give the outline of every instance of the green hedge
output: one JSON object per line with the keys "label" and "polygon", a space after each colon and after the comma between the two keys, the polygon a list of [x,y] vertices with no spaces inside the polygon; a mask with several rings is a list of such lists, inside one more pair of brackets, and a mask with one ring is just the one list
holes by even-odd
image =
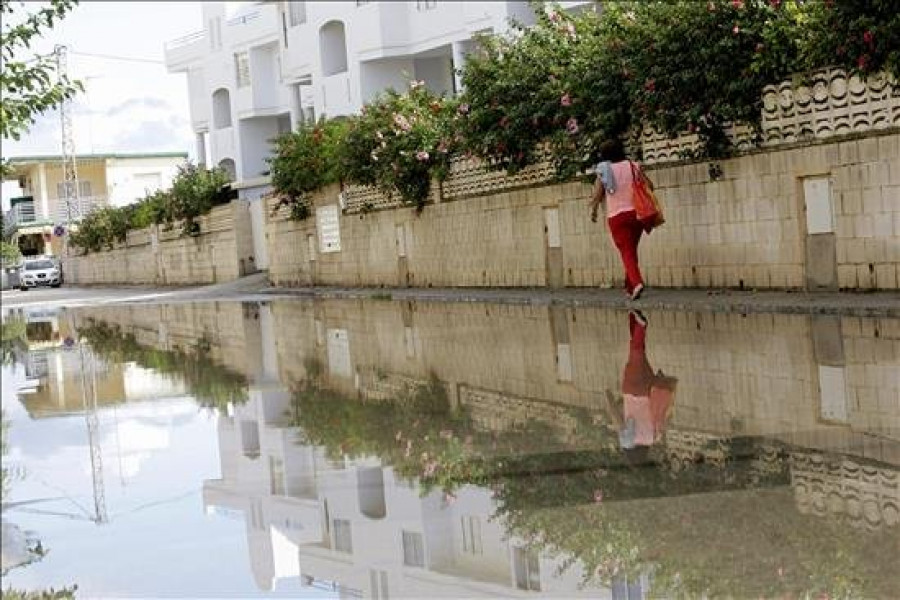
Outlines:
{"label": "green hedge", "polygon": [[104,207],[92,211],[79,222],[77,230],[71,232],[70,243],[81,249],[84,254],[112,249],[117,242],[124,242],[128,231],[147,227],[154,224],[172,227],[177,220],[181,222],[183,235],[199,234],[197,218],[207,213],[215,206],[229,201],[223,188],[228,182],[228,176],[219,168],[208,170],[188,162],[179,167],[170,189],[151,192],[136,203],[122,207]]}

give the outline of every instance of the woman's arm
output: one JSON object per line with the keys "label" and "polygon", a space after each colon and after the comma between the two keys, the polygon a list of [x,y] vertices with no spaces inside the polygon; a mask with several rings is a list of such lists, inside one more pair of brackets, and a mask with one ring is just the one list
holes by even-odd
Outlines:
{"label": "woman's arm", "polygon": [[591,221],[596,222],[598,218],[598,210],[600,205],[605,199],[605,189],[602,183],[600,176],[598,175],[595,182],[591,203]]}

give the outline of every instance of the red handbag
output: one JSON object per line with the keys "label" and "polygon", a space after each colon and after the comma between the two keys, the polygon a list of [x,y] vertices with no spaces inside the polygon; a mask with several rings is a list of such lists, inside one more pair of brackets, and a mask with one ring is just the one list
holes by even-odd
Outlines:
{"label": "red handbag", "polygon": [[633,162],[629,161],[633,178],[633,199],[637,218],[642,224],[648,233],[653,229],[662,225],[665,221],[661,205],[658,199],[650,187],[644,174]]}

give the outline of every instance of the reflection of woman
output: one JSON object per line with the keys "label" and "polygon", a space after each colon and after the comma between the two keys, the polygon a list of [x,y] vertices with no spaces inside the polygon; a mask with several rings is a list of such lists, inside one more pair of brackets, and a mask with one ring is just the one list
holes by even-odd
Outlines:
{"label": "reflection of woman", "polygon": [[640,311],[632,310],[629,314],[630,342],[628,359],[623,372],[622,385],[622,404],[619,408],[611,391],[607,391],[607,410],[619,431],[619,440],[621,448],[628,450],[638,447],[648,447],[660,441],[663,435],[670,410],[673,403],[677,379],[665,376],[660,370],[655,374],[647,359],[645,345],[647,320]]}

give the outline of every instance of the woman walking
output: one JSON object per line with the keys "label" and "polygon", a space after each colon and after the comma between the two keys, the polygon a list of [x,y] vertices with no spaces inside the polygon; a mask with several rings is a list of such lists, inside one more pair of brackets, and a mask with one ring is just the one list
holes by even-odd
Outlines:
{"label": "woman walking", "polygon": [[630,299],[637,300],[644,290],[645,286],[639,267],[638,254],[638,245],[642,234],[645,230],[649,232],[650,228],[639,220],[635,208],[633,186],[635,176],[643,178],[652,191],[653,186],[643,173],[639,165],[630,161],[626,157],[620,140],[606,140],[600,147],[601,161],[596,168],[597,175],[591,205],[591,221],[597,222],[599,205],[605,202],[607,221],[612,238],[620,254],[625,271],[625,290]]}

